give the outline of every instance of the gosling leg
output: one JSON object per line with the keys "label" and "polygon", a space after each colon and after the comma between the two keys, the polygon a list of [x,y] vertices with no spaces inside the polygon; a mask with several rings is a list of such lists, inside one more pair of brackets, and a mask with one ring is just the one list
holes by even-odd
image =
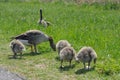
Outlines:
{"label": "gosling leg", "polygon": [[61,60],[61,64],[60,68],[63,68],[63,65],[62,67],[63,60]]}
{"label": "gosling leg", "polygon": [[88,71],[90,68],[90,62],[92,61],[89,61],[88,64]]}
{"label": "gosling leg", "polygon": [[71,61],[73,60],[70,60],[69,65],[71,68]]}
{"label": "gosling leg", "polygon": [[84,63],[83,61],[84,69],[86,69],[85,61]]}
{"label": "gosling leg", "polygon": [[16,59],[16,57],[17,53],[14,53],[13,58]]}
{"label": "gosling leg", "polygon": [[22,51],[20,54],[20,60],[22,57]]}

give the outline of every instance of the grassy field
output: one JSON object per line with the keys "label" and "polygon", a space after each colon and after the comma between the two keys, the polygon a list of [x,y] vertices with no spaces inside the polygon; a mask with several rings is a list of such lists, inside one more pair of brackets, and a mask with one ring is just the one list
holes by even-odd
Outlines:
{"label": "grassy field", "polygon": [[[120,74],[120,50],[119,52],[120,46],[120,12],[120,6],[116,4],[91,4],[83,4],[79,5],[65,2],[65,3],[60,1],[50,2],[37,2],[38,1],[23,2],[21,2],[26,0],[21,0],[17,1],[11,0],[11,2],[8,0],[5,3],[4,0],[0,2],[0,27],[1,25],[0,34],[0,66],[5,68],[11,71],[19,74],[24,76],[29,80],[119,80]],[[30,54],[30,48],[26,46],[27,50],[23,53],[23,58],[21,59],[9,59],[9,56],[13,54],[10,49],[9,47],[10,37],[15,36],[24,32],[31,29],[36,29],[40,30],[54,38],[55,43],[61,39],[65,39],[69,41],[73,46],[75,49],[77,53],[81,47],[85,46],[89,46],[93,47],[96,51],[98,55],[98,59],[97,62],[96,67],[94,70],[86,71],[82,70],[83,66],[83,64],[82,63],[78,64],[74,61],[72,62],[73,66],[73,68],[69,68],[67,62],[63,63],[66,67],[62,70],[59,69],[60,63],[60,61],[56,58],[58,58],[58,54],[51,49],[48,42],[42,43],[38,46],[40,54],[34,56]],[[42,8],[43,10],[43,14],[44,18],[52,23],[51,27],[45,28],[37,24],[37,22],[39,18],[39,9]]]}

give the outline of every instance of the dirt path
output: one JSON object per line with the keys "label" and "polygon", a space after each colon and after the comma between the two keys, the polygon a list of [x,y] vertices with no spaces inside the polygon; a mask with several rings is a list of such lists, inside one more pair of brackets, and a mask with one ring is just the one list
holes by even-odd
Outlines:
{"label": "dirt path", "polygon": [[17,74],[11,72],[5,69],[0,67],[0,80],[27,80],[21,76],[20,76]]}

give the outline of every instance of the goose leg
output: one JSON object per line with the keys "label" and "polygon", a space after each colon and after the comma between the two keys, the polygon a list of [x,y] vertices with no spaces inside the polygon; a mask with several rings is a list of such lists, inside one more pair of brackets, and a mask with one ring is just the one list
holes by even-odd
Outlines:
{"label": "goose leg", "polygon": [[35,45],[34,43],[34,48],[36,54],[37,52],[36,43]]}
{"label": "goose leg", "polygon": [[34,52],[33,46],[31,44],[30,48],[31,46],[31,52]]}

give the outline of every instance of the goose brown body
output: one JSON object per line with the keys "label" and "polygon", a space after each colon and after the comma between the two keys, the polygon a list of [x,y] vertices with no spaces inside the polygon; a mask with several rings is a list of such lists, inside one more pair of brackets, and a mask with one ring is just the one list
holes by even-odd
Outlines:
{"label": "goose brown body", "polygon": [[32,46],[34,46],[35,53],[37,53],[37,50],[36,45],[43,42],[49,41],[50,43],[51,48],[54,50],[56,50],[54,42],[52,38],[53,37],[50,37],[42,32],[43,31],[35,30],[28,30],[30,31],[26,31],[26,32],[15,37],[14,38],[14,39],[18,39],[19,40],[25,45],[31,46],[31,50],[33,51]]}

